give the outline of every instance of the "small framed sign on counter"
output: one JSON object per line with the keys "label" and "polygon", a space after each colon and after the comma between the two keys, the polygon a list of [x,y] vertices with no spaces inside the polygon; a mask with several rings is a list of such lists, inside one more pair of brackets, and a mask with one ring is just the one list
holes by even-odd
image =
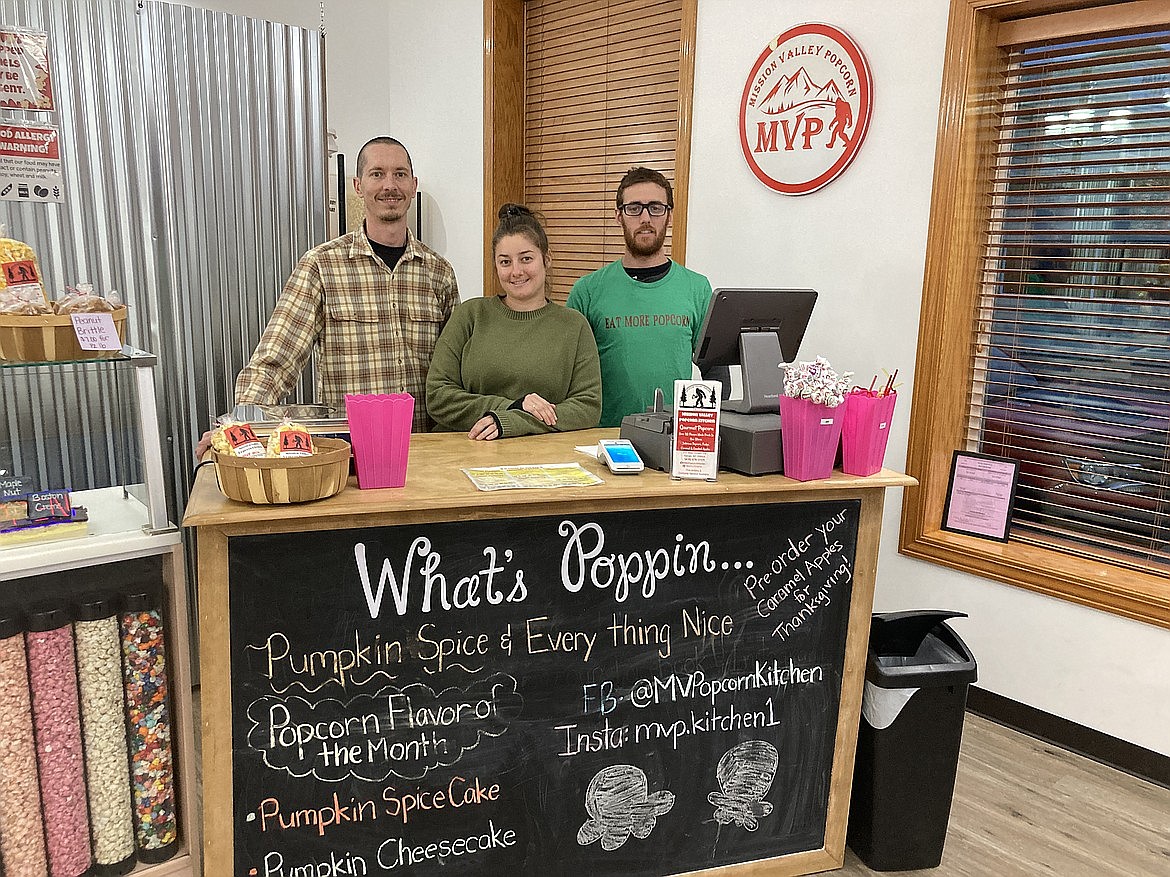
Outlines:
{"label": "small framed sign on counter", "polygon": [[719,381],[702,381],[676,380],[674,384],[675,418],[670,474],[673,479],[693,478],[714,481],[717,477],[721,387]]}
{"label": "small framed sign on counter", "polygon": [[1011,522],[1019,470],[1019,460],[965,451],[954,451],[941,526],[943,530],[1007,542]]}

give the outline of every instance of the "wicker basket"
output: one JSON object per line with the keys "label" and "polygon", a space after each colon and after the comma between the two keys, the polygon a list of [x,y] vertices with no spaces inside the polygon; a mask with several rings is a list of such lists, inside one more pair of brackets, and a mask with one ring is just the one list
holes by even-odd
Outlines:
{"label": "wicker basket", "polygon": [[[114,351],[96,350],[84,350],[78,344],[70,315],[0,315],[0,359],[19,362],[42,362],[108,358],[113,355]],[[114,310],[112,314],[119,338],[124,343],[127,308],[123,306]]]}
{"label": "wicker basket", "polygon": [[212,452],[221,492],[230,499],[259,504],[282,504],[312,501],[336,495],[345,487],[349,476],[350,444],[340,439],[314,438],[318,452],[308,457],[272,457],[252,458],[238,457]]}

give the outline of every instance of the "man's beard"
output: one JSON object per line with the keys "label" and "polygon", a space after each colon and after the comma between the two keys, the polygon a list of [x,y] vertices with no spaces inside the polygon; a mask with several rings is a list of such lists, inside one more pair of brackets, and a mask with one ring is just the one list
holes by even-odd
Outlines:
{"label": "man's beard", "polygon": [[375,201],[373,212],[376,219],[383,222],[395,222],[405,217],[409,211],[410,201],[387,202],[383,201]]}
{"label": "man's beard", "polygon": [[623,233],[627,249],[633,256],[646,257],[652,256],[659,252],[663,247],[666,235],[666,229],[665,224],[660,232],[651,240],[647,242],[638,239],[637,235],[642,229],[642,225],[632,231],[623,224]]}

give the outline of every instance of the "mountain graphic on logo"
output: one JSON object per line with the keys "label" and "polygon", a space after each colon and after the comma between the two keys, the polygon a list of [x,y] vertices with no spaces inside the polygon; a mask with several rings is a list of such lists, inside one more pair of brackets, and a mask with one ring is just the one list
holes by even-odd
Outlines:
{"label": "mountain graphic on logo", "polygon": [[833,104],[844,97],[833,79],[823,86],[814,82],[802,65],[791,77],[781,77],[780,80],[759,105],[760,111],[769,115],[780,114],[794,107],[807,104]]}

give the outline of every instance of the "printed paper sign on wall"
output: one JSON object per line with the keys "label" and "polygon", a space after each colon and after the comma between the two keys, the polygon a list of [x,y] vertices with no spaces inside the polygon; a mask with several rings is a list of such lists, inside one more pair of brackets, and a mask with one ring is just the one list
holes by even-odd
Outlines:
{"label": "printed paper sign on wall", "polygon": [[35,110],[52,110],[54,106],[47,50],[47,36],[45,32],[0,27],[0,107]]}
{"label": "printed paper sign on wall", "polygon": [[849,36],[829,24],[805,23],[782,33],[765,48],[749,74],[742,94],[739,117],[741,147],[746,160],[756,177],[771,189],[791,196],[815,192],[842,174],[855,157],[868,130],[872,107],[872,78],[864,54]]}
{"label": "printed paper sign on wall", "polygon": [[0,125],[0,200],[46,202],[60,202],[64,200],[58,131],[57,127],[14,123]]}

